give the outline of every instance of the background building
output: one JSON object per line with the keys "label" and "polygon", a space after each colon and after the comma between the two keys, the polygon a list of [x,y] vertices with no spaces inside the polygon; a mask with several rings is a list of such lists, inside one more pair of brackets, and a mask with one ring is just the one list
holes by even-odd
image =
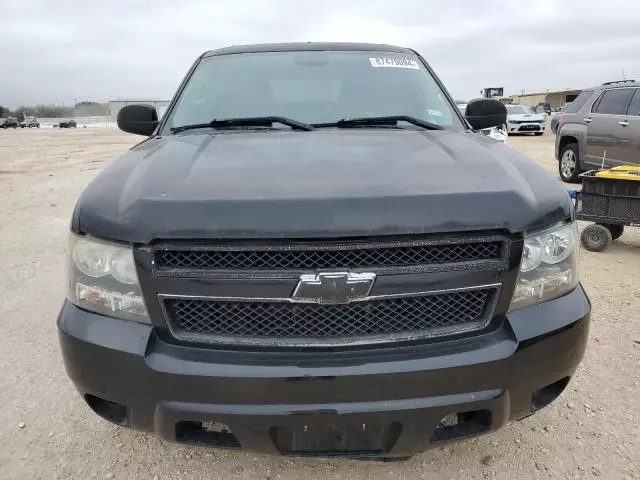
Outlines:
{"label": "background building", "polygon": [[573,90],[567,90],[539,93],[526,93],[519,95],[513,95],[510,97],[513,104],[521,104],[530,107],[535,107],[541,103],[549,103],[552,110],[556,110],[567,103],[572,101],[577,97],[581,90],[571,89]]}
{"label": "background building", "polygon": [[161,118],[165,112],[170,102],[169,100],[154,100],[132,99],[127,99],[123,100],[117,99],[119,100],[113,100],[108,102],[108,111],[107,116],[110,124],[115,124],[117,121],[117,116],[120,109],[126,105],[135,104],[143,104],[150,105],[156,108],[159,118]]}

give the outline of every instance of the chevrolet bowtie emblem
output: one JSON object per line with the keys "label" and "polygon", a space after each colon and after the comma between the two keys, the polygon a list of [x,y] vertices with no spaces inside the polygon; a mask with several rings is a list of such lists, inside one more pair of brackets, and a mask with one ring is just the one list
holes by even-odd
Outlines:
{"label": "chevrolet bowtie emblem", "polygon": [[298,284],[292,295],[293,300],[303,302],[312,302],[326,304],[333,304],[348,303],[368,296],[373,286],[376,277],[375,273],[326,272],[315,274],[301,274]]}

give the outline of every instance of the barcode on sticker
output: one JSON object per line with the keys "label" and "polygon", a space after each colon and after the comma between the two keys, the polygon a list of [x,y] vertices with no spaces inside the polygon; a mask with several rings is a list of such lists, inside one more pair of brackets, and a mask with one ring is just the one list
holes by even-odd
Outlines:
{"label": "barcode on sticker", "polygon": [[373,56],[370,60],[372,67],[379,68],[398,68],[413,69],[418,70],[420,69],[419,65],[417,61],[403,58],[379,57],[373,58]]}

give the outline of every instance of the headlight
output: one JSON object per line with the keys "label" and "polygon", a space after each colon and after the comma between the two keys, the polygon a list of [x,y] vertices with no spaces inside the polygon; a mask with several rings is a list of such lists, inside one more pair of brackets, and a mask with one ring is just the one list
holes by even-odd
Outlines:
{"label": "headlight", "polygon": [[69,281],[67,297],[71,302],[79,307],[98,313],[128,320],[150,323],[138,279],[135,265],[131,248],[92,239],[71,234],[69,257]]}
{"label": "headlight", "polygon": [[568,224],[530,235],[525,237],[524,246],[519,276],[510,307],[511,311],[526,307],[561,296],[571,291],[578,285],[577,256],[577,242],[578,236],[577,223]]}

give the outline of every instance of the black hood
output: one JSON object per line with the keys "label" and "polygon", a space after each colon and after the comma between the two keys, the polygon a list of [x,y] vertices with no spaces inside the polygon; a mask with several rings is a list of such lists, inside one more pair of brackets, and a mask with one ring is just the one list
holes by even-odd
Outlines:
{"label": "black hood", "polygon": [[74,213],[73,227],[75,231],[126,242],[147,243],[157,239],[338,237],[470,231],[502,229],[512,232],[521,232],[568,218],[571,213],[569,199],[561,183],[534,162],[508,147],[482,135],[460,132],[373,128],[369,129],[320,129],[310,132],[287,131],[195,132],[150,139],[135,147],[103,170],[84,191]]}

